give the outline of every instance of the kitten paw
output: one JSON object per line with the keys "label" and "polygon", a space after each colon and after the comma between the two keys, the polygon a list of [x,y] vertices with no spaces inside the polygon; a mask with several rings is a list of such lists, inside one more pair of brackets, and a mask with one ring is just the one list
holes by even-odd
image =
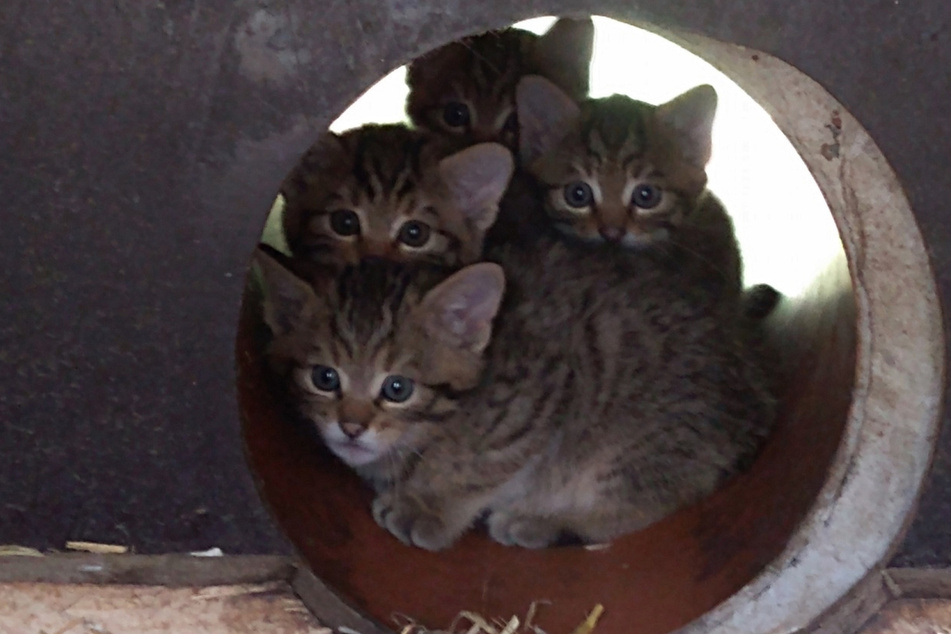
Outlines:
{"label": "kitten paw", "polygon": [[406,496],[399,496],[389,491],[379,495],[372,504],[372,514],[377,523],[406,545],[416,546],[427,550],[434,551],[445,549],[454,542],[456,536],[448,528],[442,518],[427,509],[416,499]]}
{"label": "kitten paw", "polygon": [[490,538],[504,545],[535,549],[547,547],[557,542],[561,531],[560,526],[546,518],[512,514],[505,512],[497,511],[492,513],[488,519],[488,527]]}

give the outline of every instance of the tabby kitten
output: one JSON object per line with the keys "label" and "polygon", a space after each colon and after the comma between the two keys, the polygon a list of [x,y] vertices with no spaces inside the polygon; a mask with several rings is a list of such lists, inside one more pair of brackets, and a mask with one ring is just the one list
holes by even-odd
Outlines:
{"label": "tabby kitten", "polygon": [[308,151],[282,185],[284,201],[283,230],[292,255],[315,260],[355,262],[366,255],[406,261],[422,260],[456,266],[474,262],[480,255],[484,234],[494,221],[514,166],[509,151],[496,144],[479,144],[452,154],[445,142],[401,125],[368,125],[338,135],[327,131]]}
{"label": "tabby kitten", "polygon": [[315,424],[329,450],[379,489],[388,486],[401,471],[403,460],[424,445],[432,427],[454,416],[458,394],[476,385],[483,368],[482,350],[486,347],[505,284],[500,266],[489,263],[474,264],[452,274],[448,268],[422,263],[405,264],[371,258],[343,268],[290,259],[262,245],[254,259],[265,283],[264,320],[274,335],[267,352],[271,367],[284,379],[288,395],[304,418]]}
{"label": "tabby kitten", "polygon": [[467,144],[490,141],[502,143],[513,150],[517,149],[518,121],[514,104],[517,81],[527,73],[544,76],[576,100],[587,96],[589,71],[593,41],[593,24],[591,19],[559,19],[542,37],[521,29],[509,28],[466,38],[439,48],[417,59],[408,66],[407,81],[409,89],[407,111],[413,123],[440,135],[451,137]]}
{"label": "tabby kitten", "polygon": [[490,262],[472,265],[434,285],[432,269],[402,268],[396,263],[366,262],[339,277],[314,279],[309,285],[276,266],[267,271],[266,316],[276,336],[269,355],[287,360],[301,412],[321,429],[330,448],[378,488],[372,511],[378,523],[404,542],[435,551],[447,547],[487,511],[490,537],[505,544],[544,548],[568,533],[586,541],[603,541],[640,528],[705,495],[748,463],[771,425],[773,404],[759,371],[730,320],[720,318],[684,289],[679,273],[642,257],[619,257],[610,249],[543,236],[531,243],[494,250],[507,275]]}
{"label": "tabby kitten", "polygon": [[690,267],[697,274],[696,283],[704,284],[730,302],[741,290],[741,258],[732,223],[722,205],[707,188],[706,165],[711,155],[711,135],[717,100],[716,92],[708,85],[699,86],[657,107],[619,95],[579,103],[543,77],[532,76],[522,79],[516,92],[521,128],[520,155],[525,168],[538,180],[549,217],[565,234],[584,241],[604,242],[663,255],[677,266]]}

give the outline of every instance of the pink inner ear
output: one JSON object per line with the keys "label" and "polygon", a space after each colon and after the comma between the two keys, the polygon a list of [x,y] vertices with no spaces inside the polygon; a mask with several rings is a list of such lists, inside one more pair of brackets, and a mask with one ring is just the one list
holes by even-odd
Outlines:
{"label": "pink inner ear", "polygon": [[443,315],[443,322],[447,331],[463,340],[469,340],[482,322],[478,320],[477,316],[467,311],[468,306],[460,304],[461,305],[447,306]]}
{"label": "pink inner ear", "polygon": [[441,335],[457,345],[480,351],[488,342],[491,332],[491,322],[498,310],[504,290],[504,276],[500,266],[489,263],[479,263],[465,268],[451,276],[431,291],[424,300],[423,307],[430,313],[429,324],[435,335]]}
{"label": "pink inner ear", "polygon": [[717,94],[710,85],[702,85],[688,91],[668,102],[657,107],[657,114],[661,121],[673,131],[687,160],[702,167],[709,161],[712,150],[712,130],[717,104]]}
{"label": "pink inner ear", "polygon": [[527,165],[546,153],[568,133],[580,114],[580,108],[570,97],[550,81],[542,77],[529,75],[521,79],[516,90],[516,104],[520,128],[520,139],[519,150],[521,160]]}
{"label": "pink inner ear", "polygon": [[446,306],[447,320],[451,322],[454,330],[457,334],[474,331],[494,318],[498,305],[498,296],[493,289],[472,285],[459,289],[462,294],[457,301]]}
{"label": "pink inner ear", "polygon": [[463,213],[478,229],[485,230],[494,222],[498,205],[507,187],[514,168],[514,163],[510,152],[504,146],[494,143],[482,143],[470,147],[442,160],[439,165],[439,170],[445,184],[452,193],[457,205]]}

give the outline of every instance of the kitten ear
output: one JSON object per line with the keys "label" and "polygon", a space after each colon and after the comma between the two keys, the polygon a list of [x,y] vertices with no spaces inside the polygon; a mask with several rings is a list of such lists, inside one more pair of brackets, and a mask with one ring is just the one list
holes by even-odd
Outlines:
{"label": "kitten ear", "polygon": [[315,175],[324,175],[327,171],[334,172],[348,169],[344,164],[345,150],[341,137],[332,132],[328,131],[320,136],[308,149],[282,185],[281,192],[285,197],[297,195],[304,192],[309,184],[308,180]]}
{"label": "kitten ear", "polygon": [[516,102],[519,124],[519,153],[523,165],[529,165],[541,156],[549,152],[568,132],[580,116],[580,108],[570,97],[550,81],[540,76],[524,76],[519,82],[516,91]]}
{"label": "kitten ear", "polygon": [[502,268],[495,263],[481,262],[464,268],[450,276],[427,293],[419,307],[423,327],[430,335],[447,344],[476,353],[481,353],[490,342],[492,331],[492,322],[498,311],[505,288],[505,278]]}
{"label": "kitten ear", "polygon": [[467,148],[441,160],[438,166],[439,173],[446,187],[452,195],[457,206],[471,223],[480,231],[485,231],[493,224],[497,216],[499,203],[507,188],[514,169],[514,161],[508,149],[498,143],[482,143]]}
{"label": "kitten ear", "polygon": [[593,49],[594,25],[590,18],[577,19],[561,18],[543,35],[536,41],[533,51],[533,59],[536,71],[551,80],[573,98],[580,99],[587,97],[589,87],[589,72]]}
{"label": "kitten ear", "polygon": [[687,161],[698,167],[704,167],[710,159],[712,148],[712,128],[718,100],[716,91],[709,85],[700,85],[657,107],[656,116],[673,134]]}
{"label": "kitten ear", "polygon": [[300,200],[307,195],[317,180],[333,181],[341,176],[349,167],[346,158],[346,151],[340,136],[328,131],[321,135],[318,139],[306,152],[281,185],[280,193],[284,200],[281,222],[285,239],[292,248],[296,248],[304,231],[303,223],[307,220]]}
{"label": "kitten ear", "polygon": [[319,302],[312,285],[297,276],[289,267],[291,260],[283,254],[262,243],[256,250],[251,261],[263,280],[263,316],[266,324],[277,337],[292,330],[305,320],[313,316],[319,310]]}
{"label": "kitten ear", "polygon": [[448,71],[454,68],[460,68],[464,63],[467,54],[466,39],[450,43],[430,51],[418,57],[407,65],[406,82],[411,91],[420,89],[424,90],[429,89],[434,91],[443,89],[444,85],[440,84],[439,80],[445,76]]}
{"label": "kitten ear", "polygon": [[320,168],[335,167],[341,155],[344,151],[343,140],[340,135],[328,130],[322,134],[306,153],[302,162],[306,166],[311,166]]}

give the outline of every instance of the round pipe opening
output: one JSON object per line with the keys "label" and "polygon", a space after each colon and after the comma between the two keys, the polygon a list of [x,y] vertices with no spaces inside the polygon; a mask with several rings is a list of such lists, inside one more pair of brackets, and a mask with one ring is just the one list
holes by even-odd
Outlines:
{"label": "round pipe opening", "polygon": [[[934,280],[914,217],[893,171],[861,125],[819,85],[787,64],[764,53],[694,35],[667,31],[659,34],[713,63],[761,105],[798,152],[826,201],[841,241],[818,273],[770,318],[770,332],[782,355],[781,420],[752,468],[707,499],[598,551],[570,548],[535,551],[507,548],[471,533],[451,550],[436,554],[403,546],[375,524],[369,513],[370,494],[351,472],[320,452],[314,441],[286,422],[263,373],[254,293],[246,292],[238,334],[239,395],[249,459],[264,498],[308,565],[327,586],[327,603],[340,602],[389,627],[393,614],[405,614],[430,627],[447,627],[461,609],[500,618],[523,613],[532,602],[546,600],[536,622],[548,632],[570,631],[596,603],[606,607],[597,632],[660,633],[686,626],[688,632],[758,632],[795,630],[811,623],[887,556],[908,519],[930,459],[943,383],[943,336]],[[329,624],[340,617],[328,607]]]}

